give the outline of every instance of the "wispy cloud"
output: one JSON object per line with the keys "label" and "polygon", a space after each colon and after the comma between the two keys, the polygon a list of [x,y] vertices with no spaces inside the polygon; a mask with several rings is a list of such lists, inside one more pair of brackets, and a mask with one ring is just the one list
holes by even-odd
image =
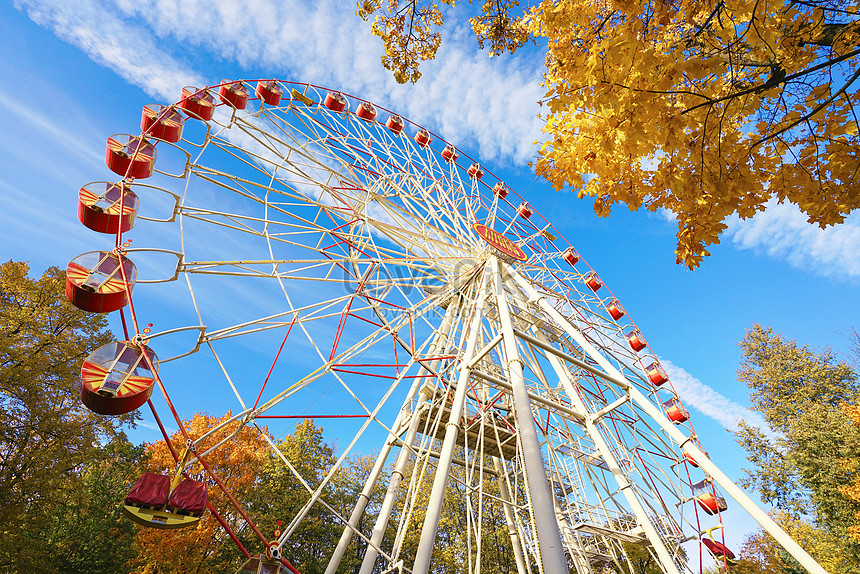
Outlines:
{"label": "wispy cloud", "polygon": [[[788,262],[791,266],[823,276],[845,277],[854,278],[860,276],[860,213],[852,214],[842,223],[824,229],[808,222],[807,217],[795,205],[771,200],[763,211],[748,219],[743,220],[734,215],[727,221],[728,227],[721,238],[724,244],[731,244],[740,249],[746,249]],[[677,223],[676,215],[667,209],[660,209],[656,212],[660,218],[673,225]]]}
{"label": "wispy cloud", "polygon": [[[541,137],[537,101],[541,96],[539,58],[526,56],[491,60],[477,50],[466,26],[451,27],[435,60],[424,64],[424,76],[418,85],[398,85],[380,65],[381,43],[370,35],[369,25],[351,13],[351,6],[332,0],[247,0],[240,5],[232,0],[211,0],[203,10],[197,0],[156,0],[146,5],[130,0],[17,0],[15,4],[36,22],[156,98],[175,101],[182,86],[212,84],[223,78],[204,76],[189,63],[211,53],[248,70],[265,69],[266,74],[331,86],[368,99],[429,127],[456,145],[473,148],[484,161],[510,161],[521,165],[534,156],[533,142]],[[749,220],[732,219],[724,238],[739,249],[752,249],[822,275],[857,277],[860,273],[860,216],[849,217],[844,224],[823,230],[808,224],[797,207],[773,203],[762,213]],[[668,211],[662,217],[673,220]]]}
{"label": "wispy cloud", "polygon": [[825,276],[860,276],[860,214],[852,214],[841,224],[823,229],[808,223],[805,215],[793,204],[770,201],[766,210],[747,220],[731,219],[726,235],[734,245],[742,249],[751,249],[789,262],[792,266],[812,271]]}
{"label": "wispy cloud", "polygon": [[96,0],[78,0],[74,2],[65,2],[61,0],[19,0],[14,3],[19,9],[23,9],[34,22],[50,30],[60,38],[80,49],[96,62],[107,67],[131,83],[142,88],[149,94],[163,98],[176,99],[182,86],[202,83],[202,78],[181,62],[158,47],[156,39],[150,32],[117,16],[115,7]]}
{"label": "wispy cloud", "polygon": [[424,76],[418,85],[399,86],[380,65],[381,43],[370,34],[369,25],[351,13],[351,6],[329,0],[314,2],[263,0],[247,0],[239,5],[232,0],[212,0],[204,9],[194,0],[159,0],[145,5],[127,0],[83,0],[71,4],[62,0],[18,0],[17,4],[30,18],[153,96],[173,101],[182,86],[218,83],[222,78],[204,78],[185,62],[194,61],[196,53],[216,54],[249,70],[261,68],[290,79],[328,85],[365,98],[427,126],[455,144],[476,144],[480,157],[487,160],[513,159],[522,164],[534,155],[533,142],[541,136],[537,101],[542,94],[538,81],[542,62],[535,56],[491,60],[474,49],[474,41],[463,27],[453,29],[435,60],[424,65]]}
{"label": "wispy cloud", "polygon": [[725,428],[732,431],[737,430],[739,422],[744,421],[747,425],[757,427],[767,435],[773,437],[774,433],[761,415],[722,395],[683,369],[662,358],[659,363],[665,368],[674,387],[684,404],[693,408],[716,421]]}

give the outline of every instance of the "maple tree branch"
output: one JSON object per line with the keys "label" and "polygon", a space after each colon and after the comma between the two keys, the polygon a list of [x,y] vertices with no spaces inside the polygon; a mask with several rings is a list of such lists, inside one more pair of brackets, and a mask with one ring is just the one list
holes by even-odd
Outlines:
{"label": "maple tree branch", "polygon": [[[847,93],[843,93],[843,97],[844,97],[851,112],[851,114],[854,118],[855,125],[860,127],[860,120],[859,120],[854,106],[852,102],[850,97],[848,97]],[[860,167],[859,163],[852,173],[851,177],[852,181],[856,176]],[[860,346],[859,345],[856,350],[860,355]],[[856,330],[855,333],[856,336]],[[860,341],[860,339],[857,340]]]}
{"label": "maple tree branch", "polygon": [[610,19],[610,18],[616,14],[617,10],[614,10],[608,14],[597,27],[595,31],[595,36],[599,38],[599,36],[600,32],[605,25]]}
{"label": "maple tree branch", "polygon": [[[860,70],[858,70],[842,87],[829,98],[817,106],[809,113],[779,130],[773,134],[761,138],[750,146],[750,151],[759,145],[791,129],[800,123],[808,120],[814,116],[839,96],[846,92],[849,87],[860,77]],[[814,133],[810,133],[814,138]]]}
{"label": "maple tree branch", "polygon": [[708,26],[711,21],[718,13],[724,5],[724,1],[720,1],[715,7],[703,24],[699,27],[695,33],[688,41],[688,47],[693,42],[704,29]]}
{"label": "maple tree branch", "polygon": [[798,4],[809,7],[821,10],[827,12],[835,12],[853,16],[856,16],[856,14],[846,10],[842,10],[837,8],[832,7],[822,6],[822,3],[813,2],[800,0],[793,0],[790,4]]}
{"label": "maple tree branch", "polygon": [[[759,91],[767,87],[774,87],[768,85],[769,80],[763,83],[733,94],[714,99],[699,94],[695,94],[708,99],[708,101],[697,104],[681,112],[681,116],[704,106],[711,106],[724,101]],[[787,83],[792,80],[825,68],[860,54],[860,48],[847,54],[832,59],[802,71],[786,76],[782,79],[781,83]]]}

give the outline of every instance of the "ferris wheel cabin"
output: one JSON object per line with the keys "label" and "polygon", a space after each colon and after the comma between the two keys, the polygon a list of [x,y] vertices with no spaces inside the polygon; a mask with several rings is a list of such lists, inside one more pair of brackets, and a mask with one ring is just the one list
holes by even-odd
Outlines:
{"label": "ferris wheel cabin", "polygon": [[190,479],[184,479],[170,492],[171,479],[166,476],[147,472],[138,479],[127,496],[122,507],[123,513],[133,521],[144,526],[160,529],[176,529],[190,526],[198,522],[207,505],[207,487],[204,483]]}
{"label": "ferris wheel cabin", "polygon": [[82,310],[100,313],[112,312],[120,309],[128,303],[128,294],[131,290],[136,278],[136,269],[131,260],[108,251],[96,251],[82,254],[69,263],[66,272],[66,295],[71,303]]}
{"label": "ferris wheel cabin", "polygon": [[176,143],[180,141],[185,119],[183,115],[173,106],[166,106],[159,104],[148,104],[143,107],[141,119],[141,130],[154,138],[172,143]]}
{"label": "ferris wheel cabin", "polygon": [[268,81],[260,80],[257,84],[255,90],[256,95],[267,105],[275,107],[279,105],[283,95],[283,91],[276,80]]}
{"label": "ferris wheel cabin", "polygon": [[123,232],[130,230],[134,225],[139,203],[138,197],[126,183],[93,182],[84,186],[79,190],[78,217],[81,222],[90,229],[101,233],[114,234],[121,230]]}
{"label": "ferris wheel cabin", "polygon": [[129,341],[118,341],[101,347],[87,357],[81,368],[80,389],[82,403],[96,413],[107,415],[116,415],[128,413],[142,406],[151,396],[154,383],[154,370],[157,370],[158,361],[153,351],[144,345],[139,346]]}

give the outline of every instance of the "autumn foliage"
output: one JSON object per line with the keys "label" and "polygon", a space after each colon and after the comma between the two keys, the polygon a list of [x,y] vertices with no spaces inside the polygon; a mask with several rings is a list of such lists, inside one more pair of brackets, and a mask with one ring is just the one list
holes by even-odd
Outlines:
{"label": "autumn foliage", "polygon": [[[857,476],[852,484],[842,487],[842,493],[851,500],[860,504],[860,476]],[[860,541],[860,509],[854,514],[855,523],[848,528],[848,535],[859,543]],[[860,407],[856,406],[846,406],[845,409],[846,414],[857,427],[860,427]],[[855,476],[860,469],[860,459],[846,460],[844,463]]]}
{"label": "autumn foliage", "polygon": [[[136,562],[139,572],[148,574],[220,571],[238,567],[239,553],[226,532],[208,510],[196,525],[184,529],[167,531],[141,527],[137,534],[137,544],[140,549]],[[248,501],[257,492],[259,469],[267,460],[269,445],[262,433],[239,422],[233,422],[216,431],[196,448],[201,453],[233,436],[228,443],[206,455],[205,461],[236,499]],[[255,544],[253,536],[239,513],[198,462],[190,466],[186,473],[189,478],[207,483],[209,502],[246,544]],[[148,471],[172,476],[177,468],[172,452],[165,441],[147,444]],[[231,412],[219,418],[198,414],[184,424],[189,439],[197,439],[231,417]],[[174,453],[181,456],[186,444],[185,436],[178,431],[170,438]],[[261,545],[258,540],[251,550],[259,553]]]}
{"label": "autumn foliage", "polygon": [[[544,0],[515,15],[516,2],[487,2],[472,23],[481,45],[489,44],[490,54],[514,50],[530,37],[546,47],[545,141],[541,146],[535,169],[557,189],[572,188],[581,197],[593,197],[596,214],[606,216],[620,202],[631,209],[665,210],[678,220],[676,259],[691,268],[697,267],[733,217],[749,218],[773,202],[792,202],[819,227],[841,223],[860,203],[856,180],[860,154],[857,111],[860,46],[859,0],[756,1],[752,0]],[[434,57],[440,39],[430,24],[441,25],[443,0],[414,0],[408,2],[368,0],[359,4],[359,14],[368,20],[375,13],[373,32],[383,38],[386,52],[383,61],[399,81],[416,80],[419,61]],[[429,24],[415,16],[432,12]]]}
{"label": "autumn foliage", "polygon": [[[769,329],[755,324],[741,343],[743,362],[737,378],[749,386],[753,408],[763,415],[772,432],[769,437],[761,429],[742,425],[737,441],[748,451],[748,459],[753,465],[741,485],[756,488],[764,501],[775,506],[782,526],[831,573],[855,574],[860,572],[860,540],[852,540],[849,535],[857,532],[857,519],[860,512],[860,498],[857,494],[857,462],[860,458],[860,425],[854,424],[845,414],[856,413],[860,400],[860,380],[855,370],[830,350],[816,351],[785,338]],[[758,560],[762,565],[777,558],[789,565],[788,558],[779,554],[772,539],[766,536],[755,544],[770,558]]]}

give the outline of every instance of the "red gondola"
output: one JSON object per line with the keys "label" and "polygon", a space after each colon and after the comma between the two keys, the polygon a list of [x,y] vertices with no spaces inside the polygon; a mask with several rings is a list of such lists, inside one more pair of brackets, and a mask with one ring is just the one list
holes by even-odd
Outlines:
{"label": "red gondola", "polygon": [[[87,357],[82,366],[80,391],[83,404],[96,413],[107,415],[116,415],[130,412],[142,406],[151,396],[154,383],[154,374],[149,365],[156,370],[158,366],[157,358],[152,350],[144,346],[140,347],[128,341],[118,341],[101,347]],[[144,353],[149,360],[149,364],[144,357]]]}
{"label": "red gondola", "polygon": [[428,146],[432,139],[429,133],[426,129],[421,129],[416,133],[415,138],[416,143],[422,148]]}
{"label": "red gondola", "polygon": [[608,303],[606,308],[613,320],[618,320],[625,315],[625,312],[621,306],[617,299],[614,299]]}
{"label": "red gondola", "polygon": [[283,96],[283,91],[277,81],[273,80],[269,81],[259,80],[255,88],[255,93],[266,105],[273,106],[278,106],[280,103]]}
{"label": "red gondola", "polygon": [[189,479],[183,479],[176,487],[171,494],[167,502],[166,508],[171,512],[178,514],[194,516],[199,517],[206,508],[207,500],[207,488],[205,483]]}
{"label": "red gondola", "polygon": [[596,272],[592,271],[587,275],[585,279],[585,283],[593,292],[597,292],[602,286],[602,282],[597,275]]}
{"label": "red gondola", "polygon": [[500,198],[504,198],[508,195],[508,191],[503,181],[499,181],[493,188],[493,193]]}
{"label": "red gondola", "polygon": [[732,565],[736,563],[735,556],[731,550],[721,543],[710,539],[702,539],[702,542],[706,547],[714,556],[717,560],[721,561],[725,560],[728,564]]}
{"label": "red gondola", "polygon": [[467,170],[467,174],[472,178],[479,180],[484,176],[484,172],[481,168],[477,163],[473,163]]}
{"label": "red gondola", "polygon": [[[92,312],[112,312],[120,309],[128,303],[126,286],[130,292],[136,279],[136,269],[133,263],[125,257],[121,258],[112,252],[96,251],[82,254],[69,263],[66,272],[66,294],[71,303],[81,309]],[[124,271],[127,283],[123,279]]]}
{"label": "red gondola", "polygon": [[733,552],[721,542],[717,541],[713,536],[712,531],[722,528],[722,526],[716,526],[705,531],[701,534],[708,535],[706,539],[703,535],[700,540],[717,561],[726,565],[736,565],[737,563]]}
{"label": "red gondola", "polygon": [[449,144],[443,149],[441,156],[448,162],[454,162],[458,159],[459,155],[453,145]]}
{"label": "red gondola", "polygon": [[532,214],[532,210],[530,206],[526,202],[522,202],[517,210],[517,214],[521,217],[525,219],[529,219]]}
{"label": "red gondola", "polygon": [[571,247],[569,247],[562,252],[562,257],[569,265],[574,266],[580,259],[580,257],[576,250]]}
{"label": "red gondola", "polygon": [[182,100],[178,103],[182,109],[191,116],[204,121],[208,121],[212,119],[214,113],[215,103],[214,95],[207,89],[203,89],[199,90],[195,87],[189,87],[182,88]]}
{"label": "red gondola", "polygon": [[386,127],[394,133],[396,134],[400,134],[404,128],[404,122],[399,115],[391,115],[386,122]]}
{"label": "red gondola", "polygon": [[[668,381],[668,377],[665,371],[659,363],[660,362],[655,362],[645,368],[645,372],[650,382],[656,386],[660,386]],[[640,349],[636,349],[637,351],[644,347],[644,342]]]}
{"label": "red gondola", "polygon": [[147,132],[147,136],[173,143],[180,142],[182,130],[184,123],[184,116],[173,106],[166,106],[159,104],[148,104],[143,107],[141,119],[141,130]]}
{"label": "red gondola", "polygon": [[627,341],[630,346],[634,351],[639,352],[647,346],[639,330],[635,329],[625,335]]}
{"label": "red gondola", "polygon": [[324,105],[333,111],[337,112],[341,112],[345,110],[347,105],[347,101],[340,92],[328,92],[324,100]]}
{"label": "red gondola", "polygon": [[[688,452],[684,451],[684,459],[688,462],[693,466],[697,468],[699,467],[699,465]],[[694,436],[691,441],[704,455],[708,459],[708,453],[701,447],[701,445],[698,440]]]}
{"label": "red gondola", "polygon": [[79,190],[78,218],[88,228],[98,232],[114,234],[120,229],[124,232],[130,230],[134,225],[139,202],[138,196],[125,183],[94,182],[86,185]]}
{"label": "red gondola", "polygon": [[668,418],[676,424],[680,424],[689,420],[689,415],[678,398],[674,397],[663,403]]}
{"label": "red gondola", "polygon": [[154,146],[144,138],[127,134],[117,134],[108,138],[106,148],[105,162],[107,167],[120,176],[138,179],[143,179],[149,177],[153,174],[157,152]]}
{"label": "red gondola", "polygon": [[726,501],[723,497],[718,495],[710,480],[707,479],[693,485],[693,493],[696,501],[703,510],[710,515],[714,515],[725,511],[727,507]]}
{"label": "red gondola", "polygon": [[373,122],[376,118],[378,113],[375,107],[371,103],[367,102],[361,102],[357,108],[356,115],[360,118],[369,122]]}
{"label": "red gondola", "polygon": [[207,504],[207,488],[205,484],[191,479],[184,479],[170,492],[170,477],[153,473],[144,473],[136,482],[123,504],[122,510],[125,515],[138,524],[159,529],[175,529],[190,526],[198,522]]}
{"label": "red gondola", "polygon": [[219,89],[219,96],[222,102],[227,104],[239,110],[245,110],[250,97],[250,92],[247,86],[241,81],[233,81],[225,79]]}

